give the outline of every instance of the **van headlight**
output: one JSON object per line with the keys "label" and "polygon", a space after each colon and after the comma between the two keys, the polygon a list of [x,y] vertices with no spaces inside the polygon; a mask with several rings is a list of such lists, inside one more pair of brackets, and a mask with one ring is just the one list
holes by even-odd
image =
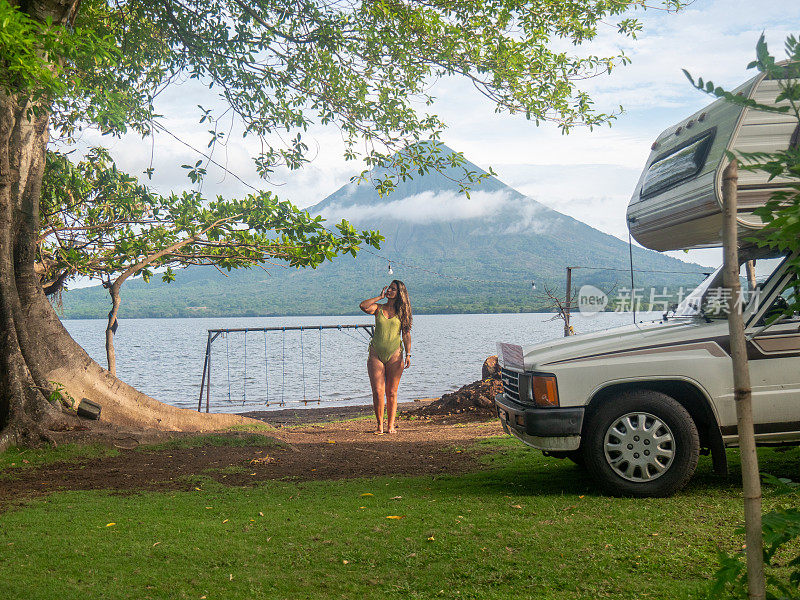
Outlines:
{"label": "van headlight", "polygon": [[542,407],[554,407],[559,406],[559,400],[555,375],[546,375],[532,374],[530,377],[530,385],[528,389],[529,400]]}

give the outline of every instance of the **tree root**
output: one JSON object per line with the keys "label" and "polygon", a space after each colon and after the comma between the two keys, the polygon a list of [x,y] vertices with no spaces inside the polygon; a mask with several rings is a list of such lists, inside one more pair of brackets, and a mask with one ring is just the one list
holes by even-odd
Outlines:
{"label": "tree root", "polygon": [[46,428],[30,419],[18,419],[17,422],[10,424],[0,433],[0,453],[5,451],[14,446],[30,447],[38,447],[48,444],[54,447],[58,445],[56,439]]}

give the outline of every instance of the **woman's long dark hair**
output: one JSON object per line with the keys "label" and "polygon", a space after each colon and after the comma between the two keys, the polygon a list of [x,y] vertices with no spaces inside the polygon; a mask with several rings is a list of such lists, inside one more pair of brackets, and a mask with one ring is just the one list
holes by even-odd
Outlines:
{"label": "woman's long dark hair", "polygon": [[394,280],[390,283],[395,284],[397,290],[397,294],[394,300],[394,305],[395,313],[400,318],[401,330],[404,334],[410,332],[413,319],[411,306],[406,286],[401,280]]}

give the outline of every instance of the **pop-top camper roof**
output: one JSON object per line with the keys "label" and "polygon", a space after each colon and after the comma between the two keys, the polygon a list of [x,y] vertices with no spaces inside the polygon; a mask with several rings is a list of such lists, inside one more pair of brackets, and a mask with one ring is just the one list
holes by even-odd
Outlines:
{"label": "pop-top camper roof", "polygon": [[[663,132],[652,145],[652,150],[627,209],[628,226],[633,237],[645,247],[660,251],[721,246],[721,198],[722,172],[727,164],[724,151],[743,152],[772,152],[785,149],[798,143],[800,128],[794,115],[769,112],[740,107],[730,102],[720,99]],[[767,173],[739,170],[738,190],[740,236],[750,236],[764,224],[752,212],[756,207],[763,206],[772,193],[786,185],[786,180],[776,179],[769,181]],[[779,92],[779,83],[760,74],[733,91],[763,104],[774,105]]]}

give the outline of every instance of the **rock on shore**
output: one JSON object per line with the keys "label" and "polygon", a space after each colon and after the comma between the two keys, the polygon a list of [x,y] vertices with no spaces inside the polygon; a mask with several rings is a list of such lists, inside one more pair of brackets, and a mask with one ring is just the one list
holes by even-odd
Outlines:
{"label": "rock on shore", "polygon": [[417,410],[413,414],[424,415],[431,415],[454,414],[472,411],[483,413],[490,416],[495,410],[494,397],[503,390],[496,356],[490,356],[484,361],[482,369],[482,379],[466,385],[454,392],[445,394],[438,400]]}

